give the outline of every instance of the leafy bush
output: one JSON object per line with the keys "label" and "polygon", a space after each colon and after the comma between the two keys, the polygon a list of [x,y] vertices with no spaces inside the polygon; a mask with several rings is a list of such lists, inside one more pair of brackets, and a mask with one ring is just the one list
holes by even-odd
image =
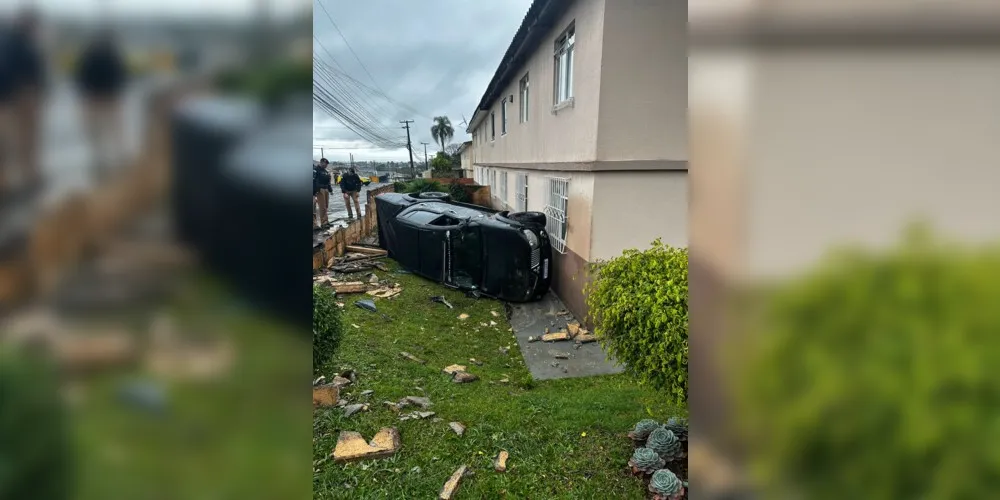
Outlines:
{"label": "leafy bush", "polygon": [[449,194],[454,201],[465,203],[471,202],[471,196],[465,191],[461,185],[453,183],[446,186],[437,181],[421,178],[406,182],[398,182],[394,183],[394,190],[398,193],[406,193],[411,194],[427,192],[445,192]]}
{"label": "leafy bush", "polygon": [[970,249],[935,243],[925,234],[914,232],[896,250],[880,253],[849,251],[830,259],[817,269],[772,290],[762,302],[746,345],[735,346],[733,361],[742,361],[732,373],[737,392],[737,419],[744,424],[754,452],[756,470],[765,484],[779,484],[802,498],[897,498],[952,499],[992,498],[1000,484],[1000,457],[995,444],[1000,441],[997,413],[1000,402],[1000,258],[1000,248]]}
{"label": "leafy bush", "polygon": [[675,403],[686,404],[688,384],[687,372],[688,368],[688,250],[669,247],[657,239],[648,250],[641,251],[634,249],[627,250],[620,256],[605,262],[598,262],[591,266],[592,281],[585,286],[590,317],[594,324],[599,341],[625,367],[626,371],[640,380],[668,393]]}
{"label": "leafy bush", "polygon": [[225,91],[256,97],[269,104],[276,103],[289,94],[312,92],[312,64],[291,61],[264,66],[258,66],[230,71],[220,74],[216,81],[219,88]]}
{"label": "leafy bush", "polygon": [[430,160],[430,166],[435,175],[450,175],[453,166],[453,162],[450,156],[443,152],[439,152]]}
{"label": "leafy bush", "polygon": [[313,370],[316,374],[322,367],[334,354],[341,338],[343,331],[342,313],[336,304],[335,294],[331,288],[314,285],[313,290]]}
{"label": "leafy bush", "polygon": [[69,498],[72,484],[73,466],[68,423],[59,392],[54,369],[40,357],[9,346],[0,347],[0,498],[8,499],[33,498],[44,499]]}

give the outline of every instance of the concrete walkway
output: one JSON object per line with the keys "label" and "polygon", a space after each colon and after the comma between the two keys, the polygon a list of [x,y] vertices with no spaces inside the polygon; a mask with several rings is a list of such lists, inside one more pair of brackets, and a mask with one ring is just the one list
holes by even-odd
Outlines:
{"label": "concrete walkway", "polygon": [[[534,380],[547,380],[565,378],[573,378],[620,373],[624,370],[607,359],[606,354],[597,342],[581,345],[578,350],[573,340],[553,342],[528,342],[528,337],[540,337],[548,327],[553,333],[566,328],[567,323],[576,320],[572,315],[559,315],[566,309],[561,300],[551,291],[541,301],[524,304],[512,304],[512,311],[510,321],[526,363]],[[555,354],[569,354],[569,359],[556,359]]]}

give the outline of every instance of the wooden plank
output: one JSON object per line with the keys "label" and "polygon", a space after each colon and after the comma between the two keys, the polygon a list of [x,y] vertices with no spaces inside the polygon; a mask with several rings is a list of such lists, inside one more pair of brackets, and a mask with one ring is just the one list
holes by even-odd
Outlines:
{"label": "wooden plank", "polygon": [[368,284],[361,282],[330,282],[331,285],[335,291],[339,294],[363,293],[368,290]]}
{"label": "wooden plank", "polygon": [[354,252],[368,255],[387,256],[387,251],[383,249],[379,248],[372,248],[364,246],[352,245],[348,245],[345,249],[349,252]]}

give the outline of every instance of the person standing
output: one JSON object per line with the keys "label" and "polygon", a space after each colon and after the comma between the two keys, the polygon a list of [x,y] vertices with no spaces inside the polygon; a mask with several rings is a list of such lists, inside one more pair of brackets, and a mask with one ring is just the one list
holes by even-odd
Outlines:
{"label": "person standing", "polygon": [[90,147],[93,157],[93,167],[98,180],[106,180],[110,173],[122,167],[123,136],[122,123],[122,97],[124,88],[127,82],[127,67],[110,30],[104,30],[95,37],[81,55],[76,72],[76,81],[79,92],[84,102],[84,113]]}
{"label": "person standing", "polygon": [[314,229],[321,229],[329,226],[328,214],[329,200],[329,193],[332,188],[331,181],[331,175],[328,170],[329,163],[326,158],[322,158],[319,163],[314,168],[313,186],[314,194],[314,206],[317,213],[314,219]]}
{"label": "person standing", "polygon": [[340,181],[340,185],[343,195],[346,208],[348,214],[348,218],[355,218],[352,211],[351,200],[352,200],[359,218],[362,214],[359,203],[359,194],[362,186],[362,182],[354,167],[350,167],[347,173],[343,174]]}
{"label": "person standing", "polygon": [[15,153],[10,159],[15,167],[9,163],[5,177],[10,188],[33,195],[44,187],[39,155],[39,144],[42,132],[42,98],[46,81],[45,62],[40,45],[37,14],[30,10],[22,13],[14,24],[4,44],[3,56],[7,67],[9,102],[7,130]]}

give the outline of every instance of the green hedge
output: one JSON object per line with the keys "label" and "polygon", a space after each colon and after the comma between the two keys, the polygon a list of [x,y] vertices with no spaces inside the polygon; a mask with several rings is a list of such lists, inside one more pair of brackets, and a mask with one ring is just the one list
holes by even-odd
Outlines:
{"label": "green hedge", "polygon": [[69,499],[75,470],[67,417],[59,392],[55,369],[44,359],[21,349],[0,345],[0,499]]}
{"label": "green hedge", "polygon": [[742,361],[733,373],[739,404],[732,418],[744,424],[757,471],[764,483],[779,485],[801,497],[821,499],[872,498],[970,499],[995,497],[1000,481],[1000,309],[1000,247],[972,249],[936,243],[925,234],[916,231],[892,251],[876,253],[853,251],[842,253],[807,274],[772,290],[762,302],[748,342],[736,346],[733,361]]}
{"label": "green hedge", "polygon": [[335,353],[343,332],[342,312],[336,304],[335,294],[331,288],[318,285],[314,285],[313,290],[313,370],[316,375]]}
{"label": "green hedge", "polygon": [[650,248],[642,251],[634,249],[627,250],[620,256],[608,261],[596,263],[590,267],[592,279],[585,287],[590,317],[595,327],[595,333],[606,350],[622,363],[626,371],[642,382],[666,392],[674,403],[683,404],[687,401],[688,379],[688,311],[687,250],[669,247],[657,239]]}

